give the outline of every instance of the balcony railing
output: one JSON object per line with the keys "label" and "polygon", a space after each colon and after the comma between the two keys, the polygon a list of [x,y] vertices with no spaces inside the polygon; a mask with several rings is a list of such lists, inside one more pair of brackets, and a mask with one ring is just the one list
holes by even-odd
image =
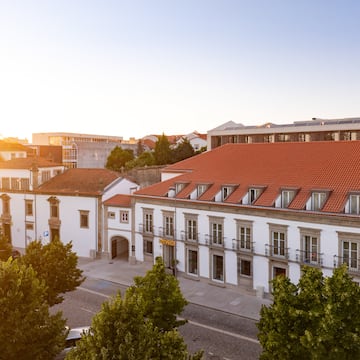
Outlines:
{"label": "balcony railing", "polygon": [[159,227],[159,236],[165,238],[170,239],[174,239],[175,237],[175,230],[173,229],[167,229],[163,227]]}
{"label": "balcony railing", "polygon": [[139,224],[139,232],[143,234],[154,235],[154,226],[146,226],[143,224]]}
{"label": "balcony railing", "polygon": [[242,251],[252,253],[254,252],[254,246],[255,242],[246,241],[238,239],[233,239],[232,242],[232,249],[238,251]]}
{"label": "balcony railing", "polygon": [[314,252],[303,250],[296,249],[296,261],[303,264],[308,265],[322,266],[323,262],[323,253]]}
{"label": "balcony railing", "polygon": [[349,272],[358,273],[360,273],[360,259],[358,258],[341,257],[336,255],[334,255],[334,267],[338,267],[342,265],[342,264],[346,264]]}
{"label": "balcony railing", "polygon": [[214,236],[207,234],[205,234],[205,241],[206,245],[215,246],[215,247],[219,247],[223,248],[224,246],[225,241],[225,237],[221,236]]}
{"label": "balcony railing", "polygon": [[282,246],[274,246],[270,244],[265,244],[265,255],[268,256],[283,259],[288,259],[289,257],[289,248],[286,248]]}
{"label": "balcony railing", "polygon": [[181,240],[196,243],[198,243],[199,239],[199,233],[190,232],[182,231],[181,232]]}

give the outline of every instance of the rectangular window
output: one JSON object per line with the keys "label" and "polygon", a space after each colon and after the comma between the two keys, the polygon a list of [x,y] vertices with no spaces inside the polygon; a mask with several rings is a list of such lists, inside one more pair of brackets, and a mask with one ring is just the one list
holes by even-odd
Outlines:
{"label": "rectangular window", "polygon": [[215,255],[215,253],[212,257],[212,274],[213,280],[222,281],[224,281],[224,271],[223,256],[221,255]]}
{"label": "rectangular window", "polygon": [[343,241],[342,244],[342,253],[343,263],[346,263],[349,269],[349,270],[358,271],[359,269],[359,242],[353,241]]}
{"label": "rectangular window", "polygon": [[223,227],[221,223],[212,223],[211,226],[211,236],[212,244],[221,245],[223,244]]}
{"label": "rectangular window", "polygon": [[318,245],[319,247],[318,239],[317,237],[308,235],[304,235],[303,238],[303,261],[307,263],[318,263],[319,261],[319,252]]}
{"label": "rectangular window", "polygon": [[250,250],[251,248],[251,228],[248,226],[240,226],[239,231],[240,249],[246,250]]}
{"label": "rectangular window", "polygon": [[115,212],[113,212],[109,211],[108,214],[108,218],[111,219],[115,219]]}
{"label": "rectangular window", "polygon": [[165,215],[164,218],[164,236],[170,237],[174,237],[174,219],[173,215]]}
{"label": "rectangular window", "polygon": [[144,229],[146,233],[153,233],[153,215],[150,213],[145,213],[145,229]]}
{"label": "rectangular window", "polygon": [[295,192],[292,190],[283,190],[281,196],[281,207],[283,208],[287,208],[292,201],[294,197]]}
{"label": "rectangular window", "polygon": [[20,180],[21,190],[29,190],[30,186],[30,182],[28,178],[21,178]]}
{"label": "rectangular window", "polygon": [[11,178],[11,189],[14,190],[20,190],[20,179],[18,178]]}
{"label": "rectangular window", "polygon": [[251,276],[251,260],[239,259],[239,267],[240,275],[245,276]]}
{"label": "rectangular window", "polygon": [[129,212],[127,211],[120,211],[120,222],[123,223],[129,223]]}
{"label": "rectangular window", "polygon": [[326,197],[326,193],[324,192],[313,192],[312,195],[312,210],[315,211],[320,211],[325,203]]}
{"label": "rectangular window", "polygon": [[41,182],[43,183],[47,181],[51,178],[51,172],[49,171],[42,171],[41,174]]}
{"label": "rectangular window", "polygon": [[197,275],[198,273],[198,251],[189,249],[188,252],[188,273],[190,274]]}
{"label": "rectangular window", "polygon": [[146,254],[153,254],[153,241],[149,239],[145,239],[144,242],[144,250]]}
{"label": "rectangular window", "polygon": [[277,256],[285,256],[285,234],[284,232],[276,231],[272,231],[272,255]]}
{"label": "rectangular window", "polygon": [[350,213],[353,214],[359,215],[360,213],[360,195],[350,195]]}
{"label": "rectangular window", "polygon": [[26,200],[25,202],[25,206],[26,216],[32,216],[33,214],[33,201],[31,200]]}
{"label": "rectangular window", "polygon": [[3,177],[2,180],[2,188],[5,190],[10,190],[10,178],[6,177]]}
{"label": "rectangular window", "polygon": [[197,241],[198,236],[197,233],[197,220],[193,219],[188,219],[186,222],[186,227],[187,240],[193,241]]}
{"label": "rectangular window", "polygon": [[80,228],[88,228],[89,226],[89,211],[86,211],[80,210]]}

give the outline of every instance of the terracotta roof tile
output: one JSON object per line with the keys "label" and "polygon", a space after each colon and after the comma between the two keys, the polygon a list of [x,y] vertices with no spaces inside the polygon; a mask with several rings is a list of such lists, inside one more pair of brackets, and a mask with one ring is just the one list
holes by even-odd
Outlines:
{"label": "terracotta roof tile", "polygon": [[111,170],[95,168],[76,168],[72,169],[68,169],[63,173],[54,177],[47,182],[37,188],[35,192],[46,193],[54,193],[76,195],[74,194],[83,195],[100,195],[104,192],[105,188],[116,180],[120,178],[120,174]]}
{"label": "terracotta roof tile", "polygon": [[[290,209],[303,210],[313,190],[320,189],[332,191],[323,209],[327,212],[343,212],[345,202],[350,191],[360,191],[360,141],[281,143],[228,144],[168,166],[165,170],[184,174],[161,183],[155,184],[135,193],[141,195],[166,196],[168,189],[176,182],[190,182],[189,188],[194,189],[194,184],[203,183],[214,183],[203,195],[200,200],[211,201],[224,184],[239,184],[238,188],[232,193],[226,202],[239,203],[250,187],[256,185],[265,187],[264,191],[254,204],[260,206],[272,206],[283,188],[295,188],[299,190],[289,207]],[[186,188],[181,193],[189,194]]]}
{"label": "terracotta roof tile", "polygon": [[132,196],[130,195],[117,194],[104,202],[104,205],[109,206],[114,206],[129,207],[131,206],[131,202]]}

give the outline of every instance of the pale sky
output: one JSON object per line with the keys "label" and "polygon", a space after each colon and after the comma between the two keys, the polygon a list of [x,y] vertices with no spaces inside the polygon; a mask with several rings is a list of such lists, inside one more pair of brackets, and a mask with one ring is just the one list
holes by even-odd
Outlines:
{"label": "pale sky", "polygon": [[267,122],[290,123],[315,117],[326,118],[360,117],[360,0],[119,0],[0,0],[0,134],[5,137],[14,136],[31,139],[32,132],[75,132],[138,138],[151,134],[185,134],[194,131],[205,132],[230,120],[247,125],[259,125]]}

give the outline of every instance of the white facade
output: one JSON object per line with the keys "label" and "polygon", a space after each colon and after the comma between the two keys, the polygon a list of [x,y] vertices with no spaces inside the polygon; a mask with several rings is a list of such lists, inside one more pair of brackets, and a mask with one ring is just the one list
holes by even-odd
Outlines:
{"label": "white facade", "polygon": [[[299,215],[299,219],[304,218],[304,221],[296,221],[296,216],[280,215],[278,210],[263,210],[263,216],[259,210],[230,208],[231,210],[211,205],[197,204],[179,200],[164,200],[162,205],[157,199],[153,199],[153,203],[148,199],[144,200],[135,196],[136,200],[134,211],[135,227],[135,250],[136,259],[140,261],[151,261],[158,256],[162,256],[169,267],[172,267],[171,259],[177,261],[177,270],[194,279],[205,279],[222,286],[233,286],[253,290],[263,288],[265,292],[270,292],[270,281],[275,277],[276,271],[286,274],[296,284],[301,276],[301,266],[310,265],[322,268],[324,275],[331,275],[333,268],[339,264],[341,239],[360,239],[360,229],[356,219],[334,221],[321,215],[313,217]],[[250,229],[251,235],[251,244],[250,249],[243,249],[236,247],[241,237],[239,228],[245,223]],[[284,250],[279,250],[277,255],[271,239],[273,230],[279,229],[285,233]],[[222,244],[212,243],[211,226],[212,218],[222,224]],[[188,231],[186,221],[192,218],[196,219],[197,237],[195,241],[186,239]],[[167,214],[173,217],[174,235],[167,236],[164,232],[164,218]],[[313,253],[304,247],[304,236],[313,236],[317,243]],[[152,214],[152,232],[147,230],[144,218],[145,214]],[[196,271],[192,268],[189,251],[197,253],[197,262]],[[241,274],[241,261],[249,262],[250,266],[248,274]],[[223,262],[223,268],[216,270],[214,256]],[[145,249],[147,240],[153,243],[152,254]],[[355,279],[360,282],[360,273],[354,272]],[[168,261],[170,251],[173,257]]]}

